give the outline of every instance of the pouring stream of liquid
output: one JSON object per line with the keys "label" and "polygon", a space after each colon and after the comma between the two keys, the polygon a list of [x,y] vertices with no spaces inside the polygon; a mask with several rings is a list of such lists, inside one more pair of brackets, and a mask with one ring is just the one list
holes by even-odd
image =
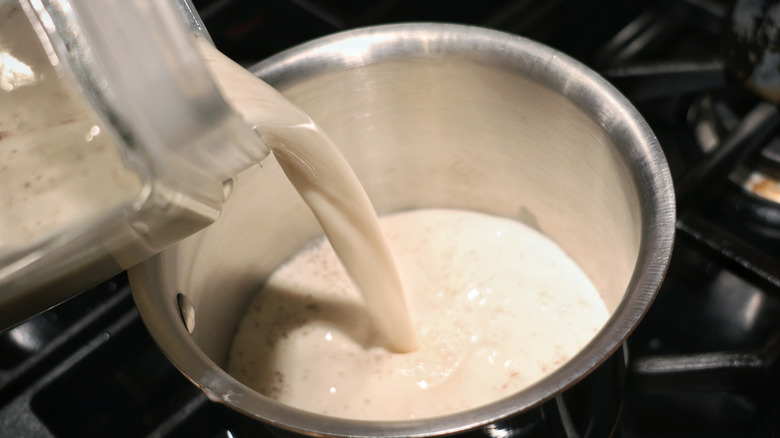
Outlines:
{"label": "pouring stream of liquid", "polygon": [[198,44],[202,55],[224,95],[249,123],[253,123],[273,152],[288,178],[314,213],[344,266],[363,296],[370,316],[389,349],[398,352],[409,352],[417,349],[418,341],[408,310],[405,294],[396,266],[380,228],[376,213],[358,179],[344,157],[324,132],[299,108],[274,89],[225,56],[207,42],[199,39]]}

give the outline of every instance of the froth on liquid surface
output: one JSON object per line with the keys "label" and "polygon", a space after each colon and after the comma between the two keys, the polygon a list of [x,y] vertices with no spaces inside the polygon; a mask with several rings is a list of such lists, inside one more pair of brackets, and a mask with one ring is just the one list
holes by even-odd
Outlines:
{"label": "froth on liquid surface", "polygon": [[415,352],[400,354],[389,352],[372,324],[362,300],[325,238],[298,253],[271,276],[240,324],[231,351],[228,371],[246,385],[280,402],[322,414],[356,419],[393,420],[437,416],[479,406],[515,393],[553,371],[581,349],[608,320],[607,309],[587,277],[551,240],[519,222],[461,210],[423,209],[382,217],[381,224],[402,277],[420,346]]}

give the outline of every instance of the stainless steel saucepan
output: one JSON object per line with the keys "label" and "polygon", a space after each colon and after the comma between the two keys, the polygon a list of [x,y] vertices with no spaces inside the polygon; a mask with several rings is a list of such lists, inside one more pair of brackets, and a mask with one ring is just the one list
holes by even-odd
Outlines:
{"label": "stainless steel saucepan", "polygon": [[439,435],[476,428],[531,410],[570,389],[614,355],[650,305],[666,271],[673,243],[675,211],[672,184],[666,162],[652,131],[629,102],[597,74],[567,56],[527,39],[481,28],[442,24],[399,24],[353,30],[319,39],[279,54],[253,67],[253,72],[277,88],[311,115],[331,136],[353,166],[380,214],[422,207],[448,207],[470,209],[513,218],[535,226],[559,244],[589,276],[601,292],[612,317],[590,343],[562,367],[524,391],[483,407],[443,417],[399,422],[367,422],[325,417],[284,406],[247,388],[224,371],[232,336],[249,302],[272,270],[322,231],[272,158],[225,185],[231,192],[221,217],[212,226],[130,270],[134,298],[149,330],[169,359],[210,397],[248,415],[282,428],[315,435],[370,436],[403,436]]}

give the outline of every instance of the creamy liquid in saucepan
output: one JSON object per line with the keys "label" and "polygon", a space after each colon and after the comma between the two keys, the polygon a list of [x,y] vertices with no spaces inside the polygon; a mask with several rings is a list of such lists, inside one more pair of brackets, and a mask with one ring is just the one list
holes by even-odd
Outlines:
{"label": "creamy liquid in saucepan", "polygon": [[463,210],[423,209],[382,217],[381,224],[406,286],[414,325],[418,331],[420,347],[414,352],[399,354],[386,351],[373,328],[361,299],[325,238],[297,254],[271,276],[250,307],[233,341],[228,371],[245,384],[275,400],[310,411],[347,418],[378,420],[395,420],[436,416],[482,405],[517,392],[545,376],[578,352],[604,323],[609,315],[595,287],[571,260],[547,237],[516,221]]}
{"label": "creamy liquid in saucepan", "polygon": [[272,275],[239,326],[231,351],[228,371],[242,382],[273,399],[307,410],[347,418],[394,420],[435,416],[478,406],[517,392],[558,367],[586,344],[609,317],[597,291],[578,267],[550,240],[519,222],[460,210],[420,210],[386,216],[380,224],[355,175],[338,151],[308,116],[268,86],[201,41],[201,51],[226,96],[249,122],[255,122],[291,181],[312,208],[328,236],[292,258]]}

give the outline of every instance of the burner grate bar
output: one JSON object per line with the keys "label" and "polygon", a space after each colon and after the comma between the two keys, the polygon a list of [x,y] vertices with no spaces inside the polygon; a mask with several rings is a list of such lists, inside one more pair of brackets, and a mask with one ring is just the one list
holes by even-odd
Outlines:
{"label": "burner grate bar", "polygon": [[660,16],[653,12],[644,12],[622,29],[598,51],[594,58],[597,64],[609,66],[619,65],[636,58],[674,36],[679,25],[668,17]]}
{"label": "burner grate bar", "polygon": [[724,66],[719,61],[699,62],[672,62],[657,62],[612,68],[606,71],[605,76],[632,101],[642,101],[659,98],[670,98],[683,94],[703,92],[723,87],[727,82]]}
{"label": "burner grate bar", "polygon": [[780,296],[780,262],[777,258],[767,254],[736,236],[697,214],[686,214],[677,221],[677,231],[682,234],[692,239],[725,266],[756,286],[776,296]]}
{"label": "burner grate bar", "polygon": [[175,434],[177,430],[184,423],[189,420],[201,409],[210,402],[203,392],[198,392],[194,397],[183,405],[179,410],[172,414],[158,427],[146,436],[146,438],[163,438],[176,436]]}
{"label": "burner grate bar", "polygon": [[718,193],[717,187],[721,187],[728,179],[728,175],[733,169],[735,164],[752,154],[775,129],[780,123],[780,111],[772,104],[761,102],[754,107],[744,118],[734,131],[728,136],[710,153],[683,177],[676,185],[678,211],[685,212],[708,201],[711,196]]}

